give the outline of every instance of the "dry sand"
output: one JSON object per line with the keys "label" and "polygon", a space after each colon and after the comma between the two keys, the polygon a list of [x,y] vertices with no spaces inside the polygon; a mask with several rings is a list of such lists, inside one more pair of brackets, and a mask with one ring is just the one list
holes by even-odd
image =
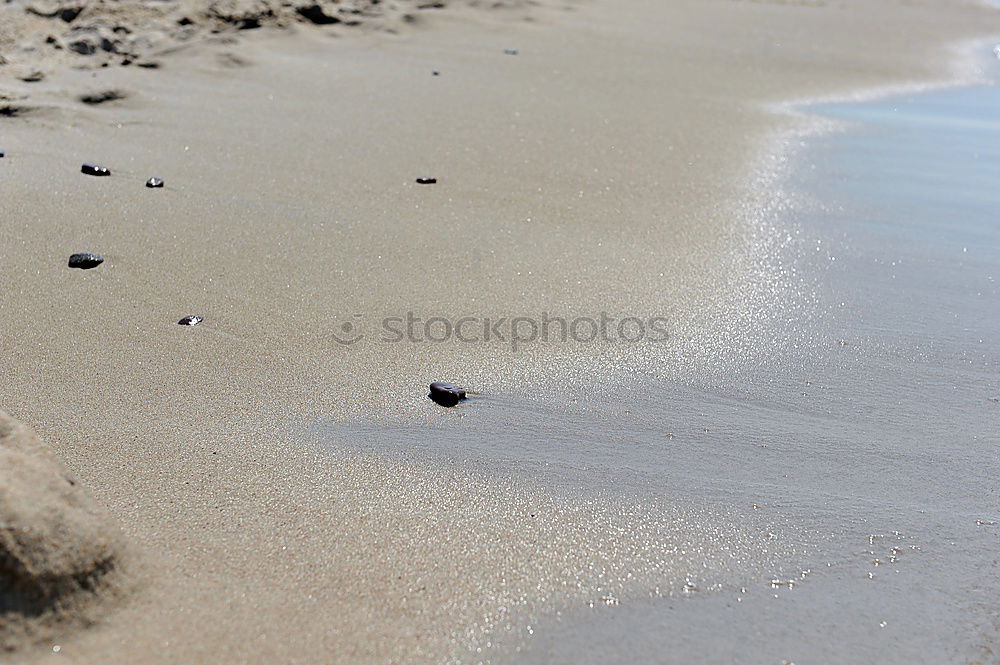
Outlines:
{"label": "dry sand", "polygon": [[101,601],[117,596],[119,580],[127,579],[123,539],[119,528],[94,501],[73,476],[67,473],[50,449],[41,442],[29,428],[0,412],[0,535],[0,648],[16,648],[25,637],[38,639],[56,634],[68,624],[77,626],[102,613]]}
{"label": "dry sand", "polygon": [[[0,243],[3,408],[34,427],[119,522],[134,550],[129,568],[137,588],[95,626],[60,635],[58,657],[69,662],[465,662],[485,657],[499,632],[529,636],[530,616],[604,598],[737,583],[792,561],[809,539],[727,507],[633,502],[588,488],[573,497],[493,475],[312,445],[292,424],[333,418],[459,419],[424,398],[428,381],[447,378],[485,392],[614,390],[638,374],[686,380],[736,369],[791,332],[762,325],[808,313],[809,293],[779,253],[783,232],[761,223],[747,177],[764,135],[789,120],[766,113],[764,103],[949,75],[947,43],[988,30],[996,13],[972,2],[875,2],[597,1],[422,11],[416,21],[375,16],[369,30],[312,26],[287,16],[284,30],[234,31],[203,17],[183,39],[171,33],[133,57],[159,63],[157,70],[118,65],[120,53],[97,54],[108,68],[59,52],[11,51],[2,77]],[[601,311],[670,320],[670,345],[536,345],[517,355],[497,345],[336,343],[331,335],[358,312],[366,326],[387,315],[592,315]],[[108,260],[92,272],[66,269],[66,257],[76,251],[98,251]],[[9,659],[44,660],[56,643],[48,640],[9,655]],[[78,166],[90,160],[112,168],[110,179],[82,176]],[[42,82],[17,81],[24,68],[44,70]],[[175,325],[187,313],[206,317],[193,329]],[[163,191],[142,187],[154,175],[166,179]],[[433,187],[413,183],[426,174],[440,179]]]}

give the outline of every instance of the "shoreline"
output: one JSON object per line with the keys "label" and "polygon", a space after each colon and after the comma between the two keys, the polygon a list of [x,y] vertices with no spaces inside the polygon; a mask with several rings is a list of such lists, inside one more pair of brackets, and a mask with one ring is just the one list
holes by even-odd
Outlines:
{"label": "shoreline", "polygon": [[[809,111],[813,107],[830,104],[863,103],[877,101],[899,96],[989,84],[990,80],[985,74],[983,66],[985,58],[981,50],[1000,42],[1000,32],[994,37],[980,37],[961,40],[944,45],[944,50],[950,53],[948,73],[940,78],[904,81],[809,97],[791,97],[781,101],[765,102],[762,108],[779,118],[787,118],[794,126],[772,130],[761,137],[762,147],[760,156],[751,160],[747,176],[748,188],[768,189],[770,184],[783,178],[782,171],[798,149],[791,144],[841,130],[849,124]],[[1000,20],[1000,7],[985,3],[991,9],[995,8]]]}
{"label": "shoreline", "polygon": [[[820,276],[801,263],[811,250],[804,246],[801,224],[793,219],[797,210],[808,203],[801,200],[801,195],[787,188],[794,169],[803,167],[797,161],[798,155],[809,148],[810,141],[822,136],[848,130],[851,123],[814,112],[813,108],[828,104],[867,103],[906,95],[991,84],[983,67],[988,60],[983,51],[1000,39],[999,32],[997,37],[977,37],[944,44],[941,49],[949,55],[946,68],[948,73],[938,78],[921,79],[856,88],[839,92],[761,103],[761,109],[775,118],[777,123],[786,125],[763,130],[758,139],[759,149],[748,159],[739,194],[735,195],[735,216],[742,219],[749,238],[745,245],[760,252],[749,264],[763,263],[767,268],[762,278],[775,274],[793,275],[793,280],[783,284],[786,289],[797,283],[802,289],[798,292],[810,294],[803,300],[804,316],[824,318],[830,315],[816,309],[820,302],[814,293]],[[794,354],[796,350],[816,343],[815,338],[808,335],[790,341],[783,349]],[[988,3],[988,7],[1000,16],[1000,8]]]}
{"label": "shoreline", "polygon": [[[335,398],[314,396],[303,392],[315,390],[320,395],[335,393],[337,389],[353,394],[366,391],[384,391],[385,382],[380,385],[380,368],[345,360],[342,365],[322,359],[322,345],[304,344],[302,347],[278,345],[274,353],[277,357],[286,352],[290,357],[297,348],[303,352],[299,358],[289,358],[292,369],[282,369],[282,374],[275,376],[273,372],[277,364],[261,363],[258,367],[246,366],[232,374],[214,378],[211,374],[219,357],[228,359],[250,358],[251,356],[234,356],[235,351],[230,347],[250,347],[255,341],[260,350],[258,353],[265,353],[264,349],[274,342],[293,335],[295,327],[277,319],[275,333],[270,337],[259,335],[260,329],[256,324],[248,325],[246,319],[235,308],[223,326],[213,331],[210,327],[205,328],[217,334],[207,353],[194,336],[180,343],[184,353],[171,352],[166,359],[174,363],[179,356],[191,365],[187,368],[168,367],[154,374],[151,381],[146,376],[127,370],[124,371],[124,378],[115,376],[113,366],[111,371],[97,371],[101,383],[109,386],[131,385],[131,395],[143,392],[143,386],[150,394],[149,403],[139,411],[148,416],[152,414],[153,434],[145,422],[124,422],[119,417],[124,412],[112,410],[110,417],[95,412],[99,404],[102,408],[113,405],[116,399],[127,402],[127,391],[115,397],[112,393],[101,395],[96,402],[85,393],[76,394],[64,387],[62,391],[71,412],[74,407],[81,409],[81,414],[70,413],[57,407],[37,406],[52,398],[52,393],[43,390],[27,398],[26,407],[19,415],[24,418],[40,411],[38,428],[63,457],[67,457],[89,486],[104,499],[102,503],[111,504],[120,519],[125,519],[127,531],[132,540],[142,543],[144,548],[150,547],[152,542],[164,547],[165,542],[180,538],[186,547],[213,552],[214,556],[247,571],[256,571],[262,578],[276,584],[264,595],[305,593],[310,589],[310,581],[299,578],[297,571],[311,567],[331,575],[359,575],[357,565],[366,549],[338,551],[350,565],[342,565],[332,560],[324,548],[339,547],[332,542],[324,542],[324,535],[315,533],[315,523],[326,524],[330,533],[352,532],[363,545],[373,532],[358,532],[343,520],[350,520],[350,513],[338,514],[329,512],[329,486],[326,484],[334,479],[345,482],[343,470],[337,469],[338,464],[350,469],[346,478],[361,481],[358,486],[364,486],[364,475],[379,464],[370,460],[360,464],[349,456],[332,456],[330,459],[316,460],[312,451],[295,450],[296,442],[287,440],[284,423],[270,421],[276,414],[291,408],[295,414],[319,413],[332,411],[348,418],[367,413],[363,408],[353,411],[342,407]],[[151,597],[166,603],[188,598],[194,593],[206,605],[199,610],[190,610],[196,614],[217,607],[220,601],[213,599],[213,588],[218,594],[222,589],[227,603],[237,603],[237,596],[229,593],[230,585],[237,584],[244,594],[251,592],[252,587],[227,579],[226,573],[213,563],[213,556],[193,555],[189,560],[175,552],[167,557],[153,556],[158,565],[151,565],[150,582],[154,589],[145,595],[145,599],[134,599],[135,605],[110,618],[108,624],[68,638],[71,647],[78,651],[82,662],[87,660],[87,655],[110,649],[115,653],[106,662],[133,661],[137,658],[144,662],[157,662],[158,659],[174,660],[169,654],[139,656],[138,653],[130,653],[130,649],[125,646],[121,632],[128,632],[136,619],[137,606],[148,605]],[[375,476],[398,494],[395,497],[382,497],[374,506],[397,519],[404,533],[406,529],[426,529],[430,519],[436,516],[423,514],[416,510],[423,500],[419,490],[416,491],[398,478],[392,478],[391,468],[376,469]],[[145,476],[140,483],[132,479],[117,488],[113,483],[119,471],[113,462],[101,465],[99,461],[91,459],[94,453],[86,448],[87,440],[66,423],[75,422],[86,431],[92,432],[98,437],[110,430],[110,438],[119,440],[110,447],[118,459],[132,462],[142,461],[142,466],[150,464],[152,469],[143,469],[136,472]],[[227,647],[236,651],[225,651],[231,658],[237,655],[259,660],[280,654],[287,656],[282,645],[273,641],[257,640],[251,633],[253,628],[267,630],[267,624],[250,616],[256,607],[242,607],[236,617],[230,621],[230,628],[235,626],[238,630],[235,637],[225,638],[224,631],[214,633],[214,639],[223,641],[242,638],[267,647],[255,655],[231,644]],[[266,557],[264,560],[252,554],[255,538],[284,538],[286,533],[298,531],[314,539],[313,544],[303,544],[303,555],[292,562],[276,562]],[[465,542],[456,542],[456,546],[477,547],[490,540],[489,529],[480,528],[491,518],[504,515],[505,497],[496,497],[496,503],[480,507],[484,511],[474,521],[456,523],[457,539],[468,538]],[[269,597],[260,600],[270,604],[276,616],[282,617],[280,624],[290,629],[296,621],[304,622],[300,629],[304,638],[317,636],[324,622],[303,615],[302,608],[292,608],[280,599]],[[392,618],[398,621],[398,641],[393,648],[405,649],[407,646],[413,649],[429,648],[423,654],[429,661],[441,656],[439,645],[428,647],[408,635],[427,623],[401,621],[394,614]],[[435,422],[446,422],[446,416],[435,411],[424,411],[419,406],[401,406],[406,400],[425,390],[417,385],[412,390],[408,387],[402,390],[402,395],[390,396],[387,407],[401,407],[405,413],[401,417],[426,418]],[[430,355],[419,362],[402,367],[416,367],[422,378],[423,373],[438,372],[443,365],[453,370],[469,360],[448,358],[445,354]],[[579,521],[560,526],[553,524],[552,538],[565,537],[568,543],[582,544],[601,536],[581,532]],[[212,579],[208,585],[189,584],[177,594],[165,593],[161,586],[188,574],[197,577],[201,573]],[[196,205],[190,208],[161,209],[161,214],[195,215],[202,208],[208,210],[208,216],[216,215],[207,206],[213,203],[224,208],[223,203],[215,202],[201,192]],[[52,352],[51,367],[46,370],[37,370],[37,365],[30,365],[28,362],[33,356],[28,352],[21,361],[44,376],[50,376],[64,361],[75,357],[75,352]],[[351,641],[365,638],[346,634],[338,636],[355,650],[348,653],[360,659],[376,660],[388,654],[365,652],[363,646]],[[331,608],[351,607],[350,601],[334,589],[326,589],[328,595],[322,598],[328,603],[316,612],[332,612]],[[178,616],[162,616],[166,623],[175,627],[168,633],[183,640],[185,632],[200,621],[198,619],[178,621]],[[219,256],[218,250],[198,249],[196,257],[189,261],[168,252],[167,255],[189,270],[200,261]],[[563,168],[566,160],[576,158],[564,145],[556,151],[542,170]],[[161,387],[162,381],[179,381],[183,385],[195,386],[195,399],[181,396]],[[143,290],[135,275],[132,278],[133,284],[106,282],[106,285],[119,291],[121,294],[137,289],[139,297],[147,297],[156,291]],[[264,290],[262,294],[245,302],[252,309],[255,304],[282,302],[279,292]],[[109,352],[99,345],[84,345],[95,360],[113,359],[116,351],[114,347]],[[440,488],[438,498],[453,502],[456,513],[462,513],[461,494],[452,493],[452,489]],[[120,256],[121,270],[133,268],[129,265],[128,243],[120,243],[123,248],[112,254],[111,269]],[[167,335],[169,326],[164,326],[162,330],[151,324],[150,319],[143,319],[141,324],[161,335],[165,345],[178,343]],[[173,534],[157,533],[158,525],[166,519],[178,519],[180,525]],[[503,377],[495,384],[498,391],[516,387],[518,380],[516,373]],[[349,72],[339,75],[356,86],[361,86],[365,94],[373,95],[374,99],[381,99],[375,85],[370,90],[359,83]],[[477,584],[488,584],[488,580],[481,577],[482,566],[472,566],[465,571]],[[229,456],[229,460],[220,464],[194,459],[196,454]],[[197,491],[185,489],[180,483],[196,478],[206,486],[200,495]],[[350,179],[350,174],[334,165],[325,164],[337,176],[345,178],[355,186],[365,186],[359,181]],[[201,650],[207,645],[185,645],[187,655],[196,659],[207,654]],[[191,527],[211,528],[213,532],[219,533],[219,540],[202,538]],[[156,445],[148,447],[145,444],[131,444],[121,440],[129,436],[150,438]],[[184,306],[183,299],[176,299],[167,306],[161,300],[155,300],[161,309],[169,312]],[[210,510],[214,506],[224,506],[238,515],[233,521],[223,516],[222,508],[218,508],[220,516],[214,517]],[[254,174],[246,174],[247,187],[267,185],[267,180]],[[414,171],[419,160],[409,160],[403,155],[400,159],[408,162],[393,177]],[[377,378],[372,382],[351,383],[359,372],[370,371]],[[191,524],[185,524],[185,516],[181,508],[168,505],[178,500],[190,513],[199,515]],[[198,237],[190,228],[179,222],[174,232],[185,238]],[[347,377],[342,381],[321,383],[319,378],[326,371]],[[385,567],[374,571],[363,567],[360,570],[380,576],[400,563],[390,559]],[[391,210],[411,224],[421,224],[420,217],[407,217],[402,205]],[[178,279],[180,288],[197,293],[197,280]],[[91,324],[99,322],[99,318],[89,316],[68,304],[68,310]],[[68,209],[38,204],[53,216],[64,217]],[[540,102],[536,97],[525,96],[516,107],[527,109]],[[163,356],[128,355],[129,361],[155,362]],[[281,450],[272,450],[269,446],[251,439],[256,436],[271,439],[273,437]],[[225,216],[218,218],[214,231],[221,239],[228,220]],[[472,487],[463,489],[470,494],[492,485],[492,479],[486,477],[484,486],[472,483]],[[190,183],[185,183],[183,169],[167,179],[168,185],[180,181],[190,188]],[[208,172],[213,160],[207,159],[195,163],[191,168]],[[141,500],[142,509],[131,495],[135,489],[144,489],[149,495]],[[520,185],[517,179],[498,172],[497,178],[501,183]],[[300,192],[299,186],[285,181],[282,185],[290,188],[287,197],[294,198]],[[141,215],[142,205],[137,202],[126,205],[130,215]],[[240,397],[241,391],[265,393],[264,400]],[[708,243],[702,238],[693,247],[706,252],[705,248],[718,246],[714,240]],[[746,205],[737,191],[732,196],[733,201],[726,204],[739,208]],[[479,376],[488,376],[497,366],[486,366],[470,374],[470,378],[478,372]],[[385,603],[386,598],[394,598],[392,586],[385,587],[386,598],[367,600],[374,603]],[[253,525],[251,516],[256,513],[266,514],[269,521]],[[292,525],[282,523],[283,511],[304,515],[292,518]],[[154,645],[159,637],[148,632],[140,636],[148,645]],[[588,187],[601,182],[600,178],[592,182],[584,180],[582,172],[570,172]],[[63,319],[55,321],[35,313],[44,324],[68,325]],[[515,81],[509,90],[519,95],[525,95],[521,81]],[[756,159],[734,170],[756,172]],[[614,205],[597,201],[603,215],[614,211]],[[272,501],[257,494],[281,491],[281,498]],[[323,636],[321,645],[334,649],[340,643]],[[135,323],[117,311],[111,320],[124,323]],[[320,263],[302,262],[302,270],[319,270]],[[642,237],[655,237],[656,228],[640,228]],[[373,172],[385,167],[384,161],[362,162],[373,166]],[[711,198],[711,188],[707,192],[695,192],[692,199]],[[148,343],[143,335],[134,335],[129,344]],[[269,566],[276,565],[280,570],[277,579],[269,577]],[[314,469],[303,479],[298,462]],[[785,164],[789,155],[779,156],[777,158],[767,156],[761,158],[764,162],[775,159]],[[727,283],[709,285],[710,290],[728,291]],[[242,537],[234,530],[246,527],[253,534],[251,537]],[[588,220],[592,229],[607,233],[598,223],[598,219]],[[509,135],[498,133],[496,141],[508,146]],[[546,129],[543,122],[528,135],[536,137]],[[691,179],[710,178],[710,166]],[[367,215],[377,215],[379,206],[361,208]],[[236,279],[222,280],[223,291],[235,285]],[[96,294],[86,294],[84,297],[91,303],[102,302]],[[102,229],[102,238],[114,238],[114,229]],[[397,41],[391,49],[407,54],[407,45],[400,46]],[[289,164],[282,161],[281,155],[275,155],[279,171]],[[238,274],[242,269],[240,262],[226,264]],[[202,298],[203,305],[207,309],[213,302],[210,294]],[[642,523],[638,526],[654,527],[670,520]],[[765,277],[772,277],[773,264],[763,267]],[[437,619],[447,625],[455,618],[448,614]],[[517,560],[519,564],[530,562],[532,557],[530,551],[524,551],[525,560]],[[348,158],[362,159],[361,153],[346,151]],[[191,441],[185,432],[197,433],[197,436],[205,440]],[[548,555],[535,553],[539,561],[552,562]],[[759,248],[759,240],[749,239],[751,251]],[[116,199],[108,196],[102,202],[110,208]],[[260,249],[256,243],[244,243],[241,248]],[[421,470],[433,478],[440,469]],[[474,588],[464,596],[467,600],[476,598]],[[121,163],[127,163],[125,152],[115,157]],[[158,613],[164,611],[162,606],[144,608]],[[303,662],[309,662],[308,654],[295,654]],[[291,278],[295,275],[279,271],[279,278]],[[752,266],[758,265],[753,253],[747,261]],[[474,282],[473,287],[483,289],[486,281]],[[276,251],[276,256],[288,260],[296,259]],[[305,384],[305,388],[294,384],[297,375]],[[639,216],[642,207],[633,205],[633,214]],[[412,139],[429,150],[433,143],[420,143],[419,139]],[[164,245],[149,241],[149,246],[162,249]],[[566,506],[561,507],[570,513],[580,507]],[[24,654],[28,658],[38,657],[40,660],[42,653]],[[156,134],[156,127],[151,127],[149,131],[162,140],[164,136]],[[613,153],[594,151],[606,159]],[[219,84],[217,79],[211,79],[206,88]],[[628,255],[633,257],[647,256],[646,251]],[[621,564],[625,571],[630,565],[626,557]],[[323,181],[309,182],[303,189],[317,185]],[[442,161],[448,157],[446,152],[436,154]],[[355,226],[355,232],[365,234],[365,228]],[[511,191],[528,192],[522,187],[512,187]],[[572,365],[574,358],[563,359],[565,365]],[[684,277],[684,270],[677,269],[673,274]],[[466,166],[461,160],[456,161],[458,170]],[[315,361],[322,369],[319,371],[309,365]],[[140,514],[131,516],[131,506],[136,505],[136,512]],[[434,252],[428,252],[424,258],[434,259]],[[615,391],[615,385],[606,385],[605,390]],[[378,80],[385,82],[395,80],[388,76]],[[749,143],[767,140],[763,135]],[[482,207],[486,211],[496,204],[490,203]],[[752,204],[749,215],[760,207]],[[235,170],[223,171],[229,176],[238,172]],[[196,388],[207,383],[212,389]],[[349,204],[363,206],[364,202],[349,202]],[[725,218],[727,213],[717,213],[719,219]],[[422,99],[410,90],[411,98]],[[139,141],[136,134],[130,135],[132,141]],[[350,497],[342,496],[341,501],[350,502]],[[649,166],[654,167],[663,165],[653,161]],[[690,206],[697,218],[697,206]],[[740,232],[734,223],[730,231]],[[517,248],[516,244],[507,244],[505,248]],[[41,340],[27,337],[41,346]],[[498,121],[505,118],[501,113],[496,115]],[[511,266],[500,263],[501,267],[510,270]],[[97,215],[98,213],[90,209],[86,214]],[[36,251],[34,256],[44,256],[45,253]],[[454,276],[455,273],[446,271],[445,276]],[[461,306],[464,301],[457,299],[454,302]],[[623,121],[634,119],[625,114]],[[539,239],[548,240],[549,236],[541,235]],[[426,229],[425,233],[432,234],[434,229]],[[547,29],[557,31],[559,28],[549,26]],[[261,46],[250,46],[251,52]],[[612,366],[621,359],[612,359]],[[378,407],[372,408],[372,412],[378,413]],[[521,496],[515,487],[513,494]],[[513,537],[507,542],[519,542]],[[367,637],[370,639],[379,635],[376,633]],[[242,156],[237,153],[234,159],[238,160]],[[696,533],[694,539],[705,535]],[[218,186],[219,180],[209,183]],[[560,202],[573,201],[568,197]],[[98,129],[100,123],[94,123],[94,128]],[[191,141],[197,151],[199,145]],[[163,572],[156,572],[159,564]],[[359,587],[351,587],[352,591],[358,591]],[[267,51],[256,51],[271,56]],[[203,56],[192,56],[196,61]],[[484,109],[488,109],[490,104],[483,104]],[[405,133],[394,138],[405,138]],[[136,96],[142,101],[142,92]],[[746,180],[752,186],[753,178]],[[350,625],[340,627],[347,631]],[[486,101],[496,103],[492,97]],[[281,458],[287,454],[291,460]],[[522,50],[522,56],[530,51]],[[516,296],[516,288],[510,292]],[[389,210],[391,203],[384,204]],[[33,128],[33,131],[41,131],[40,128]],[[420,200],[421,205],[430,205]],[[63,284],[68,289],[76,288]],[[375,302],[375,297],[366,302]],[[391,357],[383,362],[392,362]],[[151,629],[146,621],[146,630]],[[236,238],[237,242],[243,242],[241,238]],[[95,371],[94,367],[89,367],[89,371]],[[325,278],[333,275],[324,273]],[[344,114],[345,108],[338,108]],[[588,124],[580,126],[589,129]],[[164,397],[158,398],[158,391]],[[265,422],[260,420],[263,413]],[[534,83],[544,82],[544,78]],[[251,231],[261,231],[253,227]],[[745,272],[737,273],[744,277]],[[350,48],[342,50],[349,53]],[[366,194],[373,195],[369,189]],[[72,651],[67,647],[65,653]],[[609,112],[613,105],[608,105]],[[144,164],[139,169],[148,167]],[[216,395],[223,395],[221,400]]]}
{"label": "shoreline", "polygon": [[[516,656],[498,662],[541,663],[618,662],[617,641],[633,638],[633,661],[687,662],[695,652],[705,662],[979,662],[994,653],[998,630],[987,599],[1000,581],[981,552],[991,546],[997,506],[990,499],[989,461],[994,457],[996,342],[994,316],[973,314],[974,300],[997,295],[991,286],[997,263],[997,233],[983,234],[983,203],[954,215],[940,210],[926,214],[949,249],[913,251],[929,241],[903,242],[924,229],[915,214],[925,199],[894,207],[877,198],[882,191],[898,204],[900,182],[926,166],[931,154],[943,164],[927,186],[929,200],[949,204],[956,193],[933,184],[961,183],[983,168],[986,178],[997,175],[995,149],[960,168],[964,147],[945,149],[950,138],[965,137],[964,148],[982,142],[996,124],[962,129],[965,117],[983,118],[996,103],[995,85],[987,80],[989,96],[964,95],[952,86],[923,90],[899,102],[899,120],[884,116],[897,105],[895,96],[841,104],[818,117],[819,125],[841,130],[801,144],[795,134],[781,186],[798,205],[785,212],[838,261],[823,269],[829,305],[847,300],[847,309],[832,315],[828,333],[845,336],[844,349],[817,349],[814,366],[765,372],[766,387],[746,387],[746,393],[705,390],[702,395],[666,390],[654,394],[668,416],[694,404],[708,412],[706,423],[723,432],[700,451],[677,454],[671,464],[694,466],[701,483],[696,491],[652,456],[632,455],[627,463],[666,476],[660,483],[683,496],[706,493],[700,485],[732,485],[733,505],[754,501],[771,513],[780,506],[790,524],[807,525],[821,536],[814,551],[802,555],[803,572],[787,588],[781,574],[770,587],[725,588],[710,596],[665,604],[635,598],[618,609],[582,609],[538,622],[535,641]],[[882,174],[880,187],[851,189],[851,179]],[[634,404],[638,432],[651,416],[646,405]],[[720,450],[741,447],[735,458],[750,469],[738,471]],[[774,450],[769,455],[740,444],[758,439]],[[868,118],[890,136],[865,137]],[[958,240],[970,227],[980,229],[981,242]],[[716,461],[698,466],[687,457],[712,454]],[[867,168],[856,161],[876,153],[883,159]],[[826,180],[850,173],[845,183],[826,186]],[[922,133],[927,144],[907,151]],[[954,302],[954,309],[934,310],[943,301]],[[968,478],[957,493],[955,478]],[[985,49],[980,62],[993,62]],[[955,89],[950,106],[942,102]],[[862,112],[869,105],[881,113]]]}

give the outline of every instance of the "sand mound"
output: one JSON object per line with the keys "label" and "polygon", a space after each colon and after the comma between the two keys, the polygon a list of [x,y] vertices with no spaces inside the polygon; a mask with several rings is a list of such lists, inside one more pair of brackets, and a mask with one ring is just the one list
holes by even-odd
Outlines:
{"label": "sand mound", "polygon": [[10,648],[40,632],[46,632],[56,624],[91,617],[95,600],[111,590],[111,574],[118,566],[122,545],[122,535],[116,524],[100,509],[89,495],[67,472],[48,447],[25,425],[0,412],[0,647]]}
{"label": "sand mound", "polygon": [[[415,22],[422,15],[453,7],[475,7],[481,9],[519,9],[531,6],[530,0],[343,0],[166,0],[158,3],[128,0],[9,0],[0,9],[0,63],[24,67],[69,63],[77,67],[97,67],[112,64],[129,65],[153,54],[170,50],[180,45],[217,35],[264,27],[284,28],[297,23],[321,25],[361,26],[392,30],[401,25]],[[35,74],[29,68],[26,75]]]}

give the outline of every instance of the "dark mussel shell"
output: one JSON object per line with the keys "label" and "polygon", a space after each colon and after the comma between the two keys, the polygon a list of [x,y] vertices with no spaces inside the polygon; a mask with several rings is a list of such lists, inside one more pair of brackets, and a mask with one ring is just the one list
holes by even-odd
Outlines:
{"label": "dark mussel shell", "polygon": [[104,258],[99,255],[87,252],[88,253],[77,253],[73,254],[69,257],[68,264],[69,268],[88,269],[94,268],[103,263]]}

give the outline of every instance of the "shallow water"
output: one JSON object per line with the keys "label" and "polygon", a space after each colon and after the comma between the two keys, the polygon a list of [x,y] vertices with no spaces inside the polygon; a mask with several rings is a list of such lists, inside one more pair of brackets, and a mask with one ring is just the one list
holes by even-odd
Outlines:
{"label": "shallow water", "polygon": [[800,202],[776,222],[798,228],[808,251],[801,262],[816,278],[827,316],[815,325],[816,349],[789,354],[727,384],[698,387],[638,382],[609,399],[574,395],[476,397],[437,423],[336,425],[330,435],[363,449],[421,459],[459,460],[484,470],[523,474],[569,494],[597,492],[648,497],[667,503],[727,505],[750,521],[760,514],[795,524],[794,537],[809,543],[768,577],[726,582],[718,592],[655,599],[625,598],[616,607],[582,607],[534,623],[530,641],[517,633],[494,658],[499,662],[828,663],[992,662],[998,657],[1000,506],[997,483],[1000,406],[1000,287],[1000,87],[984,86],[922,93],[875,102],[819,105],[810,110],[848,124],[846,130],[811,138],[798,155],[788,187]]}

